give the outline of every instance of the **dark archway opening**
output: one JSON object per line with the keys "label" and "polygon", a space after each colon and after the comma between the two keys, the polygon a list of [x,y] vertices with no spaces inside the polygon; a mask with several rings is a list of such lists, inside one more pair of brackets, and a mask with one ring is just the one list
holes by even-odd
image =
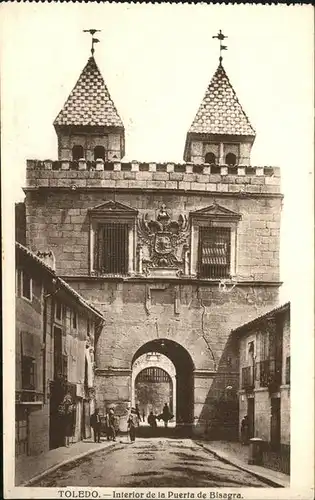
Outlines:
{"label": "dark archway opening", "polygon": [[216,164],[216,157],[214,153],[212,152],[208,152],[205,156],[205,163],[210,164]]}
{"label": "dark archway opening", "polygon": [[187,425],[190,426],[193,424],[194,410],[194,379],[193,375],[194,367],[192,359],[187,350],[178,343],[171,340],[161,338],[163,339],[155,339],[141,346],[135,354],[132,361],[132,366],[138,357],[144,354],[152,352],[157,352],[163,354],[169,358],[175,367],[176,371],[176,422],[177,426]]}
{"label": "dark archway opening", "polygon": [[135,380],[135,399],[139,405],[140,411],[148,416],[151,410],[155,415],[162,412],[162,409],[165,402],[167,403],[172,414],[173,414],[173,389],[171,377],[165,370],[159,367],[149,367],[143,369],[137,376]]}
{"label": "dark archway opening", "polygon": [[103,159],[101,160],[105,161],[105,148],[102,146],[96,146],[94,149],[94,160]]}
{"label": "dark archway opening", "polygon": [[78,161],[84,157],[84,150],[82,145],[74,145],[72,149],[72,160],[74,161]]}

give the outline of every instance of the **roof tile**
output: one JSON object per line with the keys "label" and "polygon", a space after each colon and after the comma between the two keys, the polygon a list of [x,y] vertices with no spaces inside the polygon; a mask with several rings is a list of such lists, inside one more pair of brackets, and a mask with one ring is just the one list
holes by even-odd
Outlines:
{"label": "roof tile", "polygon": [[111,98],[103,78],[95,61],[94,57],[90,57],[77,82],[62,109],[55,120],[53,125],[92,126],[123,127],[123,123]]}
{"label": "roof tile", "polygon": [[255,136],[256,134],[238,99],[225,71],[221,63],[220,63],[207,89],[203,100],[190,128],[188,133],[234,135],[242,135]]}

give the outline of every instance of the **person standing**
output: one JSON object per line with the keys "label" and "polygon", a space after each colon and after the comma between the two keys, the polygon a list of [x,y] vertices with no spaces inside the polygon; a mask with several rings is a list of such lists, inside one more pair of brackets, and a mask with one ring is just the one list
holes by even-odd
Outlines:
{"label": "person standing", "polygon": [[116,436],[115,423],[115,419],[114,410],[115,409],[111,408],[109,410],[109,426],[111,439],[114,441],[116,441]]}
{"label": "person standing", "polygon": [[164,426],[167,427],[168,425],[168,421],[171,420],[172,417],[173,419],[173,415],[171,414],[168,406],[167,403],[165,403],[163,408],[162,415],[162,419],[164,422]]}
{"label": "person standing", "polygon": [[137,403],[135,408],[137,416],[140,422],[141,419],[140,412],[138,404]]}
{"label": "person standing", "polygon": [[91,426],[93,429],[94,437],[94,441],[99,443],[100,442],[101,428],[101,421],[98,408],[96,408],[94,412],[91,416],[90,422]]}
{"label": "person standing", "polygon": [[249,416],[245,415],[242,420],[241,423],[241,441],[243,445],[248,444],[248,434],[249,426],[248,417]]}
{"label": "person standing", "polygon": [[72,398],[70,393],[66,393],[60,406],[59,409],[61,416],[62,425],[64,433],[65,442],[65,446],[69,448],[70,442],[70,438],[73,434],[73,422],[74,408]]}
{"label": "person standing", "polygon": [[143,408],[142,415],[143,422],[145,422],[145,411]]}
{"label": "person standing", "polygon": [[148,422],[154,434],[157,428],[156,415],[153,414],[153,411],[151,411],[148,417]]}
{"label": "person standing", "polygon": [[135,442],[136,434],[136,429],[139,425],[139,419],[135,408],[132,407],[131,410],[129,417],[127,421],[128,427],[127,427],[129,432],[130,440],[131,442]]}

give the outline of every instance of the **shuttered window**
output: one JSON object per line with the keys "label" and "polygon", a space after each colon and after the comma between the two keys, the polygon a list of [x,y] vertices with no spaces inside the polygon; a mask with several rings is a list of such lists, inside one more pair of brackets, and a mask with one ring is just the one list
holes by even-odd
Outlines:
{"label": "shuttered window", "polygon": [[98,272],[102,274],[127,274],[128,270],[128,224],[124,223],[106,223],[98,226],[95,248],[95,264]]}
{"label": "shuttered window", "polygon": [[231,246],[231,232],[230,228],[216,227],[206,228],[208,227],[200,227],[199,252],[199,273],[201,277],[215,279],[228,278],[230,274]]}

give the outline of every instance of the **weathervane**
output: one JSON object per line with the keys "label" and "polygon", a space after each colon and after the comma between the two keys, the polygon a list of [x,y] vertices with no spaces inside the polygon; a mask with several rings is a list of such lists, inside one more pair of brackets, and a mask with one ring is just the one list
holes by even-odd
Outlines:
{"label": "weathervane", "polygon": [[226,45],[222,45],[222,40],[223,40],[228,37],[224,35],[221,31],[220,29],[218,35],[211,37],[214,38],[218,38],[216,39],[220,40],[220,55],[219,60],[221,64],[222,60],[222,56],[221,54],[222,50],[227,50],[227,46]]}
{"label": "weathervane", "polygon": [[96,32],[100,32],[102,30],[91,29],[87,29],[89,30],[83,30],[83,32],[87,32],[91,34],[92,38],[92,42],[91,51],[92,56],[93,56],[95,51],[94,46],[95,43],[99,43],[101,41],[98,39],[93,37]]}

